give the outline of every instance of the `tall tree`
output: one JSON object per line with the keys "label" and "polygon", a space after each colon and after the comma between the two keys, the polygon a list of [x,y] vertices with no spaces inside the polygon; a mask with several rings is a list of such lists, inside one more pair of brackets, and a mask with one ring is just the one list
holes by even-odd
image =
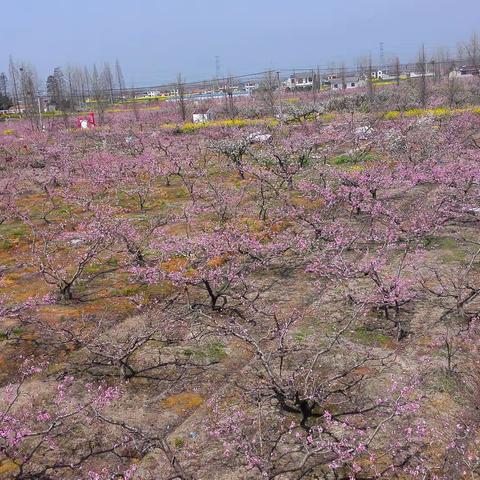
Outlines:
{"label": "tall tree", "polygon": [[471,66],[478,67],[480,64],[480,41],[477,33],[475,31],[471,36],[469,41],[463,44],[463,48],[465,55],[466,59]]}
{"label": "tall tree", "polygon": [[104,83],[105,75],[100,76],[96,67],[94,64],[91,79],[91,88],[93,99],[95,103],[95,107],[100,123],[104,123],[105,111],[107,103],[106,95],[106,91]]}
{"label": "tall tree", "polygon": [[[39,130],[42,130],[41,104],[41,100],[39,95],[38,80],[37,76],[34,70],[30,65],[23,63],[19,69],[20,75],[20,88],[25,111],[31,122],[33,128],[36,124]],[[37,115],[37,121],[34,120]]]}
{"label": "tall tree", "polygon": [[121,66],[118,59],[116,59],[115,66],[115,70],[117,83],[119,90],[119,94],[121,98],[123,98],[125,94],[125,83],[123,74]]}
{"label": "tall tree", "polygon": [[87,67],[84,67],[83,72],[83,78],[85,85],[85,90],[87,95],[92,95],[92,78],[90,73]]}
{"label": "tall tree", "polygon": [[419,100],[423,108],[425,108],[427,104],[428,97],[427,84],[427,63],[426,56],[425,47],[423,44],[419,52],[418,60],[417,64],[420,75],[418,79],[418,90]]}
{"label": "tall tree", "polygon": [[66,92],[66,83],[65,78],[63,72],[60,67],[55,67],[53,74],[48,77],[46,85],[47,93],[50,98],[51,102],[55,105],[57,109],[64,111],[68,108],[68,103]]}
{"label": "tall tree", "polygon": [[4,72],[0,73],[0,110],[5,110],[9,109],[12,105],[12,101],[8,94],[8,88],[7,90],[8,81],[7,76]]}
{"label": "tall tree", "polygon": [[102,73],[102,80],[106,89],[110,103],[114,103],[114,81],[113,76],[110,65],[109,63],[105,63],[104,66]]}
{"label": "tall tree", "polygon": [[0,94],[0,110],[8,110],[13,104],[11,99],[8,95],[4,95]]}
{"label": "tall tree", "polygon": [[223,90],[225,102],[225,106],[226,114],[231,118],[235,118],[237,113],[235,103],[234,93],[233,78],[229,76]]}
{"label": "tall tree", "polygon": [[179,111],[181,117],[183,121],[185,121],[187,116],[185,96],[185,82],[180,72],[177,77],[177,82],[176,86],[177,90],[177,95]]}
{"label": "tall tree", "polygon": [[341,87],[342,89],[346,89],[346,70],[345,63],[342,62],[339,73],[341,81]]}
{"label": "tall tree", "polygon": [[7,90],[8,80],[6,75],[3,71],[1,74],[0,72],[0,95],[5,96],[7,96]]}
{"label": "tall tree", "polygon": [[88,88],[84,72],[82,68],[75,67],[72,74],[76,92],[77,94],[77,102],[82,101],[80,102],[85,103],[87,96],[88,92]]}
{"label": "tall tree", "polygon": [[436,50],[434,57],[437,66],[437,70],[440,76],[442,77],[446,75],[451,71],[452,67],[452,58],[448,49],[448,48],[441,47]]}
{"label": "tall tree", "polygon": [[10,79],[12,86],[13,101],[15,106],[19,106],[20,99],[19,94],[19,73],[18,69],[13,60],[12,55],[9,58],[9,71]]}
{"label": "tall tree", "polygon": [[270,115],[274,115],[277,100],[276,97],[276,91],[278,87],[278,79],[273,71],[268,71],[265,75],[259,86],[258,90],[258,94],[259,98],[264,105],[267,111]]}

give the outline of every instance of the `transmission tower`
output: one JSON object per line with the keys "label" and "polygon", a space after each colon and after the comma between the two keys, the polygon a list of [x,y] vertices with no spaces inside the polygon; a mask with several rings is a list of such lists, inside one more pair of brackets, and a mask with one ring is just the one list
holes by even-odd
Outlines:
{"label": "transmission tower", "polygon": [[380,42],[379,51],[379,56],[380,66],[381,70],[384,70],[385,66],[385,57],[384,46],[384,42]]}

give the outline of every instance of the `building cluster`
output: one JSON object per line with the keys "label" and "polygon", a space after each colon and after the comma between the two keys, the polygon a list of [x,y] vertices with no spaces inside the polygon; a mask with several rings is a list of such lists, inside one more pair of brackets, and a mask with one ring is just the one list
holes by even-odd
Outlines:
{"label": "building cluster", "polygon": [[7,109],[0,110],[0,115],[20,115],[25,113],[33,109],[35,113],[39,112],[44,113],[52,110],[50,100],[47,96],[43,96],[38,98],[36,103],[31,107],[27,106],[24,101],[20,100],[18,104],[14,105]]}
{"label": "building cluster", "polygon": [[[366,87],[370,77],[374,83],[385,83],[422,77],[433,77],[439,74],[434,69],[427,68],[423,71],[417,71],[413,69],[401,71],[396,69],[396,74],[389,72],[388,68],[382,68],[355,73],[339,70],[333,71],[329,73],[312,71],[295,73],[283,79],[278,72],[273,78],[273,82],[269,87],[291,91],[317,89],[337,91],[358,89]],[[176,101],[182,94],[187,100],[198,101],[221,98],[227,95],[236,97],[250,95],[255,91],[265,85],[263,80],[246,80],[233,85],[231,80],[213,80],[208,82],[186,85],[184,91],[180,94],[178,85],[173,85],[137,91],[134,96],[135,99],[153,100],[161,97],[171,101]],[[22,114],[29,110],[34,109],[37,113],[55,110],[55,106],[47,96],[41,96],[38,101],[38,105],[29,108],[21,102],[5,110],[0,110],[0,114]],[[480,67],[471,65],[465,65],[458,67],[452,67],[449,72],[449,78],[465,78],[480,77]],[[205,121],[208,116],[205,112],[201,112],[193,121]],[[116,100],[121,101],[132,97],[120,96]]]}
{"label": "building cluster", "polygon": [[[284,87],[289,90],[294,90],[311,89],[315,87],[325,89],[330,89],[335,91],[362,88],[366,87],[369,77],[369,73],[362,73],[340,72],[323,74],[311,72],[307,72],[294,74],[287,78],[283,83]],[[412,78],[416,78],[424,76],[429,77],[433,77],[435,73],[428,71],[424,72],[406,71],[395,74],[390,73],[387,67],[383,69],[376,69],[370,72],[372,80],[379,83],[386,82],[390,82]]]}
{"label": "building cluster", "polygon": [[475,77],[479,77],[480,75],[480,68],[476,66],[465,66],[465,65],[458,68],[453,69],[450,73],[449,76],[451,78],[461,77],[462,78]]}

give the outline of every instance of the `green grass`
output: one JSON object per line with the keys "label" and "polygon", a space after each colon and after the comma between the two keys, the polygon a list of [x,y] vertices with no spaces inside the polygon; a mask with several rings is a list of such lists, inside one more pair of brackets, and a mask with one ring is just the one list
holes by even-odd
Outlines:
{"label": "green grass", "polygon": [[439,393],[454,394],[456,393],[459,386],[458,382],[454,376],[446,371],[447,370],[442,370],[433,375],[432,382],[432,386],[433,390],[439,392]]}
{"label": "green grass", "polygon": [[456,239],[452,237],[443,237],[427,236],[424,241],[424,245],[427,249],[429,247],[433,248],[448,249],[453,249],[458,248],[458,244]]}
{"label": "green grass", "polygon": [[70,217],[72,214],[72,210],[70,206],[66,205],[62,206],[61,206],[54,211],[55,214],[62,218],[65,217]]}
{"label": "green grass", "polygon": [[100,272],[105,269],[114,268],[118,266],[118,261],[117,259],[112,257],[113,258],[108,259],[107,261],[103,262],[94,263],[88,266],[84,269],[84,273],[89,274],[95,274]]}
{"label": "green grass", "polygon": [[21,239],[28,235],[27,228],[25,225],[18,222],[12,223],[5,223],[0,226],[0,238],[15,239]]}
{"label": "green grass", "polygon": [[126,105],[134,103],[139,103],[148,104],[154,102],[167,100],[168,97],[163,95],[158,95],[160,96],[155,96],[139,97],[126,99],[115,103],[115,105]]}
{"label": "green grass", "polygon": [[185,444],[184,438],[178,437],[174,439],[174,447],[178,449],[183,447]]}
{"label": "green grass", "polygon": [[127,297],[135,295],[141,293],[144,289],[144,287],[136,285],[132,285],[134,286],[128,286],[124,288],[120,289],[116,289],[112,290],[111,294],[114,296],[121,297]]}
{"label": "green grass", "polygon": [[[23,329],[20,327],[16,327],[12,329],[10,333],[16,336],[20,336],[23,332]],[[9,337],[9,333],[4,331],[0,331],[0,341],[7,340]]]}
{"label": "green grass", "polygon": [[424,247],[430,250],[435,250],[437,249],[442,251],[442,258],[444,262],[457,262],[461,261],[465,259],[465,252],[461,249],[457,240],[453,237],[446,236],[442,237],[429,236],[424,241]]}
{"label": "green grass", "polygon": [[392,341],[391,337],[381,332],[370,330],[365,327],[360,327],[355,329],[352,335],[354,339],[362,343],[366,344],[384,346],[388,345]]}
{"label": "green grass", "polygon": [[14,247],[17,243],[28,235],[28,231],[26,226],[17,222],[11,223],[5,223],[0,226],[0,250],[8,250]]}
{"label": "green grass", "polygon": [[313,335],[313,332],[311,327],[307,327],[305,328],[301,328],[297,330],[293,333],[293,339],[297,342],[302,343],[300,342],[305,342],[307,339]]}
{"label": "green grass", "polygon": [[0,250],[5,250],[5,251],[10,249],[15,245],[12,243],[8,240],[4,239],[0,239]]}
{"label": "green grass", "polygon": [[331,159],[330,162],[335,165],[340,165],[344,164],[353,163],[353,158],[347,155],[341,155]]}
{"label": "green grass", "polygon": [[356,155],[350,155],[344,154],[330,159],[330,163],[334,165],[355,164],[361,162],[375,161],[376,157],[372,154]]}
{"label": "green grass", "polygon": [[184,355],[198,360],[211,361],[219,362],[227,356],[225,349],[225,345],[221,342],[217,340],[214,340],[201,347],[195,348],[186,348],[182,351]]}
{"label": "green grass", "polygon": [[180,188],[174,191],[174,197],[178,199],[184,199],[189,197],[189,193],[187,189],[184,188]]}

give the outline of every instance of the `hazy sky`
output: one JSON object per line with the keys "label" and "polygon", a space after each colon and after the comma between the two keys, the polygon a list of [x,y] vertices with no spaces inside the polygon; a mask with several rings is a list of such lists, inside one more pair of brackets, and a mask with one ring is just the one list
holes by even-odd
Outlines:
{"label": "hazy sky", "polygon": [[202,0],[0,0],[0,71],[7,71],[9,54],[16,60],[32,63],[43,78],[57,65],[90,65],[120,59],[127,85],[143,86],[173,80],[179,71],[189,80],[209,78],[215,74],[215,55],[220,56],[221,75],[250,73],[271,68],[299,68],[344,61],[349,63],[370,52],[374,58],[378,58],[379,44],[383,40],[386,55],[395,54],[406,60],[413,59],[422,41],[429,50],[445,46],[454,49],[459,41],[466,40],[475,29],[480,29],[480,0]]}

